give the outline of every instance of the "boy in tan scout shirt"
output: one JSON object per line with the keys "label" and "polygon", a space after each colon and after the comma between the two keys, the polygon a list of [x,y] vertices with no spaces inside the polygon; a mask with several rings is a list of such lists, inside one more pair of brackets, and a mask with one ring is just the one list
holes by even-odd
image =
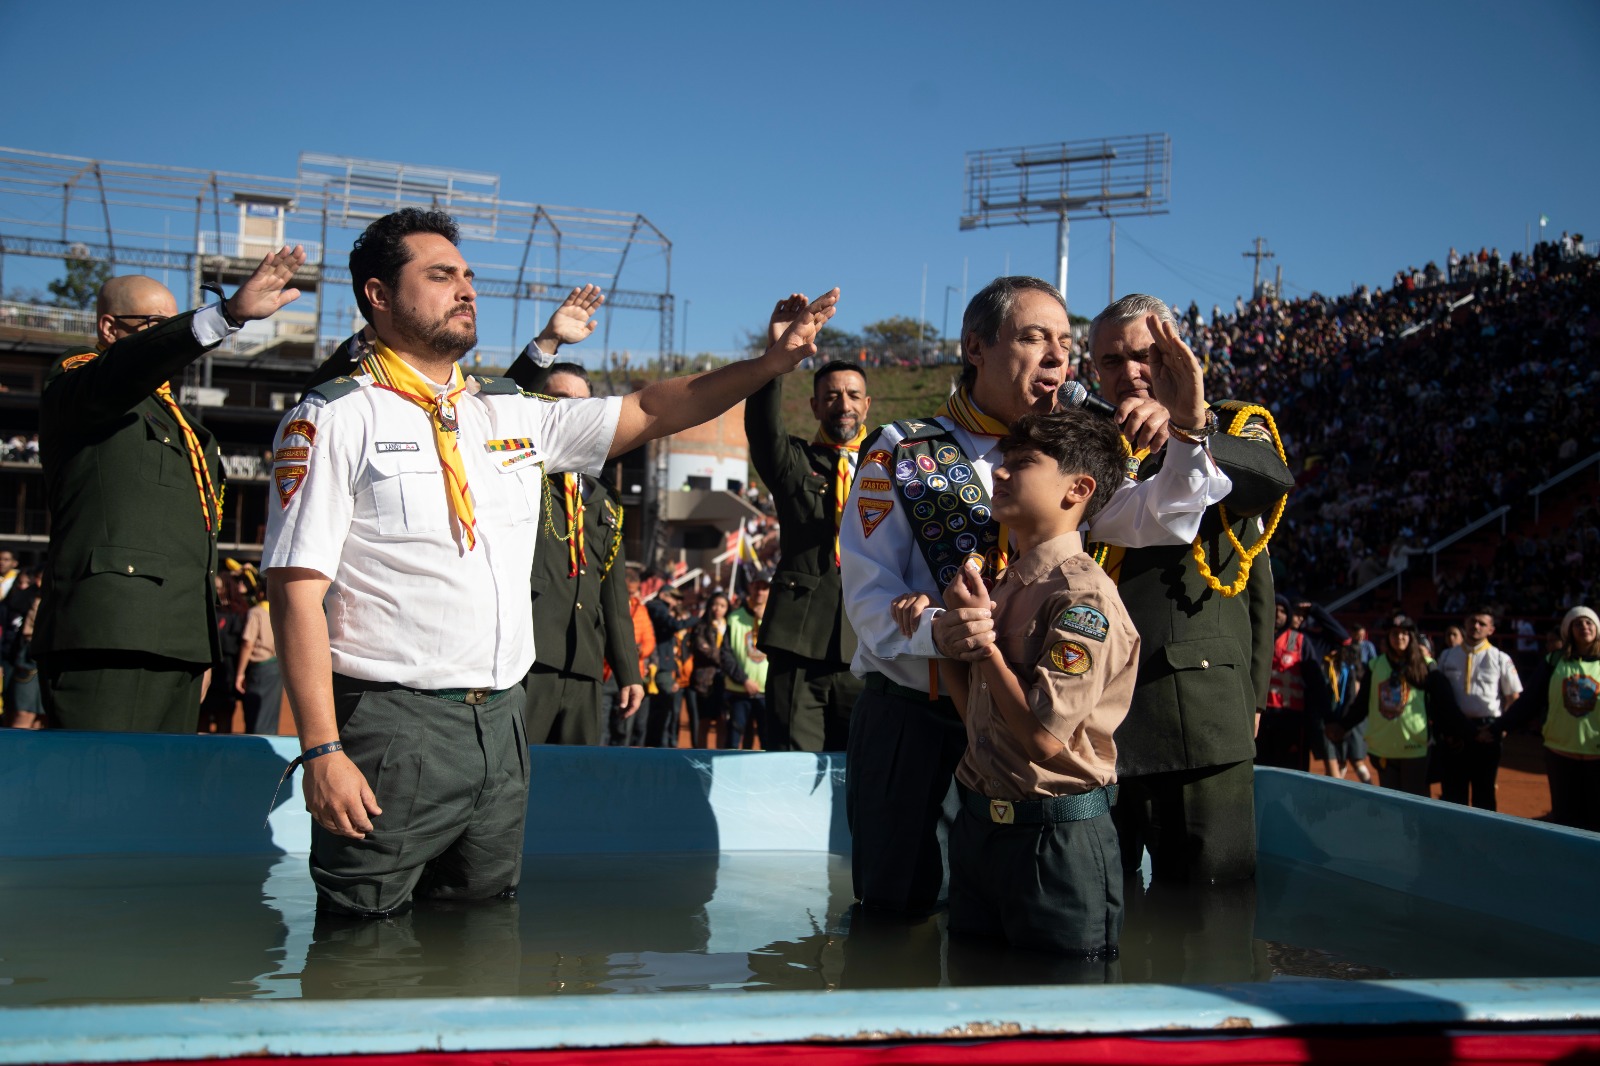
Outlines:
{"label": "boy in tan scout shirt", "polygon": [[969,562],[945,591],[945,607],[991,609],[996,641],[968,655],[970,666],[946,660],[941,671],[966,724],[969,745],[956,773],[963,806],[950,835],[949,929],[1003,938],[1013,946],[1081,956],[1115,956],[1122,923],[1122,877],[1117,836],[1110,815],[1117,758],[1112,735],[1128,711],[1137,673],[1139,639],[1112,582],[1084,548],[1078,529],[1110,499],[1122,476],[1123,446],[1112,420],[1077,413],[1025,416],[1001,443],[1005,463],[994,471],[993,518],[1009,526],[1017,551],[991,593]]}

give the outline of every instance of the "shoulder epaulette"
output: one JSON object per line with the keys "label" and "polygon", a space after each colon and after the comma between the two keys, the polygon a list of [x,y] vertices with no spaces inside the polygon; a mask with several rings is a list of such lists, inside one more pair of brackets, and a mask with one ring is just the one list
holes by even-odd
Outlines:
{"label": "shoulder epaulette", "polygon": [[908,420],[898,421],[892,424],[902,433],[902,443],[906,443],[933,439],[944,436],[947,432],[944,427],[934,420]]}
{"label": "shoulder epaulette", "polygon": [[325,402],[329,402],[356,391],[361,387],[359,382],[349,375],[342,375],[319,384],[307,390],[306,397],[318,397]]}
{"label": "shoulder epaulette", "polygon": [[524,394],[523,390],[510,377],[484,377],[473,374],[473,378],[478,384],[480,393],[494,395],[509,395]]}

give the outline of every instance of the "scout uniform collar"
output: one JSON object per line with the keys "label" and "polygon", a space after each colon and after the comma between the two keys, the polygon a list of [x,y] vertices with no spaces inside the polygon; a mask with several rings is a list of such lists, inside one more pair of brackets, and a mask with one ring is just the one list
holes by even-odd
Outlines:
{"label": "scout uniform collar", "polygon": [[380,338],[373,342],[373,354],[361,363],[361,369],[373,378],[375,386],[395,393],[428,412],[440,463],[445,475],[445,488],[457,525],[458,537],[470,552],[476,545],[475,514],[458,441],[459,426],[456,404],[468,386],[459,364],[452,364],[451,379],[443,391],[390,349]]}
{"label": "scout uniform collar", "polygon": [[961,385],[947,399],[945,403],[936,413],[936,417],[947,417],[961,428],[974,435],[994,437],[1005,437],[1010,429],[1005,423],[982,412],[973,401],[967,385]]}
{"label": "scout uniform collar", "polygon": [[1083,552],[1083,546],[1080,534],[1076,531],[1069,531],[1039,544],[1031,551],[1013,563],[1006,571],[1007,575],[1025,585],[1029,585],[1057,569],[1070,558]]}

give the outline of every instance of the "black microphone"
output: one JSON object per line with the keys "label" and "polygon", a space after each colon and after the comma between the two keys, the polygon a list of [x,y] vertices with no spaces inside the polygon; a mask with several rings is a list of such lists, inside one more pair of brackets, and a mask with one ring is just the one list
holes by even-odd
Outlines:
{"label": "black microphone", "polygon": [[1107,417],[1116,417],[1117,407],[1097,396],[1090,393],[1081,382],[1070,380],[1063,383],[1058,389],[1057,400],[1061,408],[1079,408],[1095,414]]}

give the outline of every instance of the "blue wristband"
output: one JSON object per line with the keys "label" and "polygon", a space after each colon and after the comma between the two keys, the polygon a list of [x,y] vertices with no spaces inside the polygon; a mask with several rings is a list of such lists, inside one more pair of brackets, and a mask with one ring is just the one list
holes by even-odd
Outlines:
{"label": "blue wristband", "polygon": [[303,763],[329,753],[343,749],[342,742],[335,741],[306,750],[294,762]]}
{"label": "blue wristband", "polygon": [[270,822],[271,810],[275,808],[278,795],[283,785],[292,775],[297,767],[304,763],[323,755],[342,750],[344,745],[339,741],[335,741],[306,750],[289,763],[280,777],[269,805],[268,817],[263,824],[264,829]]}

